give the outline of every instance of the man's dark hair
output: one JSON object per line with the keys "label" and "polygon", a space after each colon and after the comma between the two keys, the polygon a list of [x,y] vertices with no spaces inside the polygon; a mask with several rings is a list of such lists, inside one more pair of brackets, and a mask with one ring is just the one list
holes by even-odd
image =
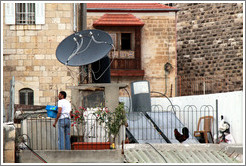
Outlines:
{"label": "man's dark hair", "polygon": [[64,99],[65,99],[67,95],[65,91],[61,91],[59,92],[63,95]]}

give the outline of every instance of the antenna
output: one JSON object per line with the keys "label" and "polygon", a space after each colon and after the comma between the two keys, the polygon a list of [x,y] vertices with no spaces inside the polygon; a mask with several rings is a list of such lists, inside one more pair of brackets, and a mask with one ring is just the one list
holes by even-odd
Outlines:
{"label": "antenna", "polygon": [[64,39],[58,46],[56,50],[56,56],[59,61],[65,65],[70,66],[81,66],[90,64],[99,60],[106,56],[112,48],[113,46],[113,42],[111,36],[107,33],[103,31],[94,29],[90,29],[92,30],[84,30],[73,34]]}

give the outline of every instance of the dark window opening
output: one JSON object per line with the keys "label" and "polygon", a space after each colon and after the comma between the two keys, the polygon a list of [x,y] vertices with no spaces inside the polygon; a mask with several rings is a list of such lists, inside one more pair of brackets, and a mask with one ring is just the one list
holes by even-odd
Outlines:
{"label": "dark window opening", "polygon": [[121,33],[121,50],[131,50],[131,33]]}
{"label": "dark window opening", "polygon": [[16,3],[16,24],[35,24],[35,3]]}
{"label": "dark window opening", "polygon": [[111,51],[110,50],[109,56],[111,60],[114,59],[111,64],[110,67],[110,75],[114,77],[130,76],[143,77],[144,75],[144,70],[142,70],[141,65],[141,27],[126,27],[128,28],[122,27],[100,27],[100,30],[101,29],[108,32],[113,40],[114,46]]}
{"label": "dark window opening", "polygon": [[33,105],[34,103],[34,95],[33,90],[28,88],[23,88],[25,89],[21,89],[19,92],[19,98],[20,104],[27,105]]}
{"label": "dark window opening", "polygon": [[173,3],[166,3],[165,5],[172,7],[173,5]]}

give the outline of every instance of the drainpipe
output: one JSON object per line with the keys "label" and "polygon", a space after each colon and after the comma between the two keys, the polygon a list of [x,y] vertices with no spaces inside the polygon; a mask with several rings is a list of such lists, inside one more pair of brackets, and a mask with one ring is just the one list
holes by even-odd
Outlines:
{"label": "drainpipe", "polygon": [[[167,91],[167,84],[168,74],[170,74],[170,70],[171,71],[173,67],[171,63],[170,62],[170,52],[168,55],[168,62],[164,65],[165,77],[165,90],[164,94],[166,95]],[[175,11],[175,49],[176,47],[175,52],[176,63],[175,66],[176,66],[175,69],[175,76],[177,76],[177,11]],[[169,46],[170,42],[169,37],[171,36],[168,36],[168,53],[169,51]],[[175,87],[175,97],[177,93],[177,84]],[[176,78],[174,78],[175,80],[175,85],[176,83]]]}
{"label": "drainpipe", "polygon": [[77,32],[77,6],[75,2],[73,5],[73,31],[76,32]]}
{"label": "drainpipe", "polygon": [[218,99],[216,99],[216,141],[217,145],[219,142],[218,135],[219,135],[218,131],[219,133],[218,126]]}
{"label": "drainpipe", "polygon": [[[176,58],[175,56],[176,62],[175,67],[176,65],[175,70],[175,74],[177,79],[174,80],[177,80],[178,79],[177,66],[177,12],[175,12],[175,39],[176,37],[175,42],[175,49],[176,47],[175,52],[176,56],[175,54]],[[175,83],[176,87],[175,85],[175,96],[177,96],[177,83]]]}
{"label": "drainpipe", "polygon": [[[86,3],[80,3],[78,7],[77,14],[78,19],[76,20],[78,20],[77,25],[78,25],[77,27],[77,31],[79,31],[86,30],[87,28],[87,19],[86,15],[87,11],[85,10],[87,10]],[[84,65],[86,66],[81,66],[79,67],[79,71],[81,74],[79,79],[79,83],[82,84],[88,82],[86,83],[90,82],[89,78],[87,81],[85,80],[86,76],[84,75],[89,75],[90,79],[91,77],[91,75],[88,69],[88,65]],[[87,71],[87,72],[84,71],[88,70]]]}

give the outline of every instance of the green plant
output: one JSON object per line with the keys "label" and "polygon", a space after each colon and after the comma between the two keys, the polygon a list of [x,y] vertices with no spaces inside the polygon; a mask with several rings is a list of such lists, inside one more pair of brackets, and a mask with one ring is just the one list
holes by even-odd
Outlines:
{"label": "green plant", "polygon": [[93,114],[96,116],[96,120],[99,121],[99,125],[103,124],[101,123],[106,123],[106,124],[108,123],[110,118],[108,117],[111,117],[112,111],[111,113],[107,107],[99,106],[101,107],[97,107],[97,112],[96,110]]}
{"label": "green plant", "polygon": [[94,116],[95,114],[98,122],[99,120],[99,124],[105,123],[105,125],[106,129],[110,132],[108,133],[113,135],[114,142],[116,136],[119,132],[121,125],[125,125],[127,122],[126,114],[125,111],[124,107],[124,103],[119,103],[119,104],[114,111],[109,111],[107,107],[98,107],[98,109],[95,113],[94,111]]}
{"label": "green plant", "polygon": [[114,112],[111,114],[114,116],[110,117],[113,119],[111,119],[109,124],[108,124],[110,132],[114,135],[114,137],[119,133],[120,127],[121,125],[125,125],[127,122],[124,106],[124,104],[123,103],[119,103],[119,104],[116,108]]}

